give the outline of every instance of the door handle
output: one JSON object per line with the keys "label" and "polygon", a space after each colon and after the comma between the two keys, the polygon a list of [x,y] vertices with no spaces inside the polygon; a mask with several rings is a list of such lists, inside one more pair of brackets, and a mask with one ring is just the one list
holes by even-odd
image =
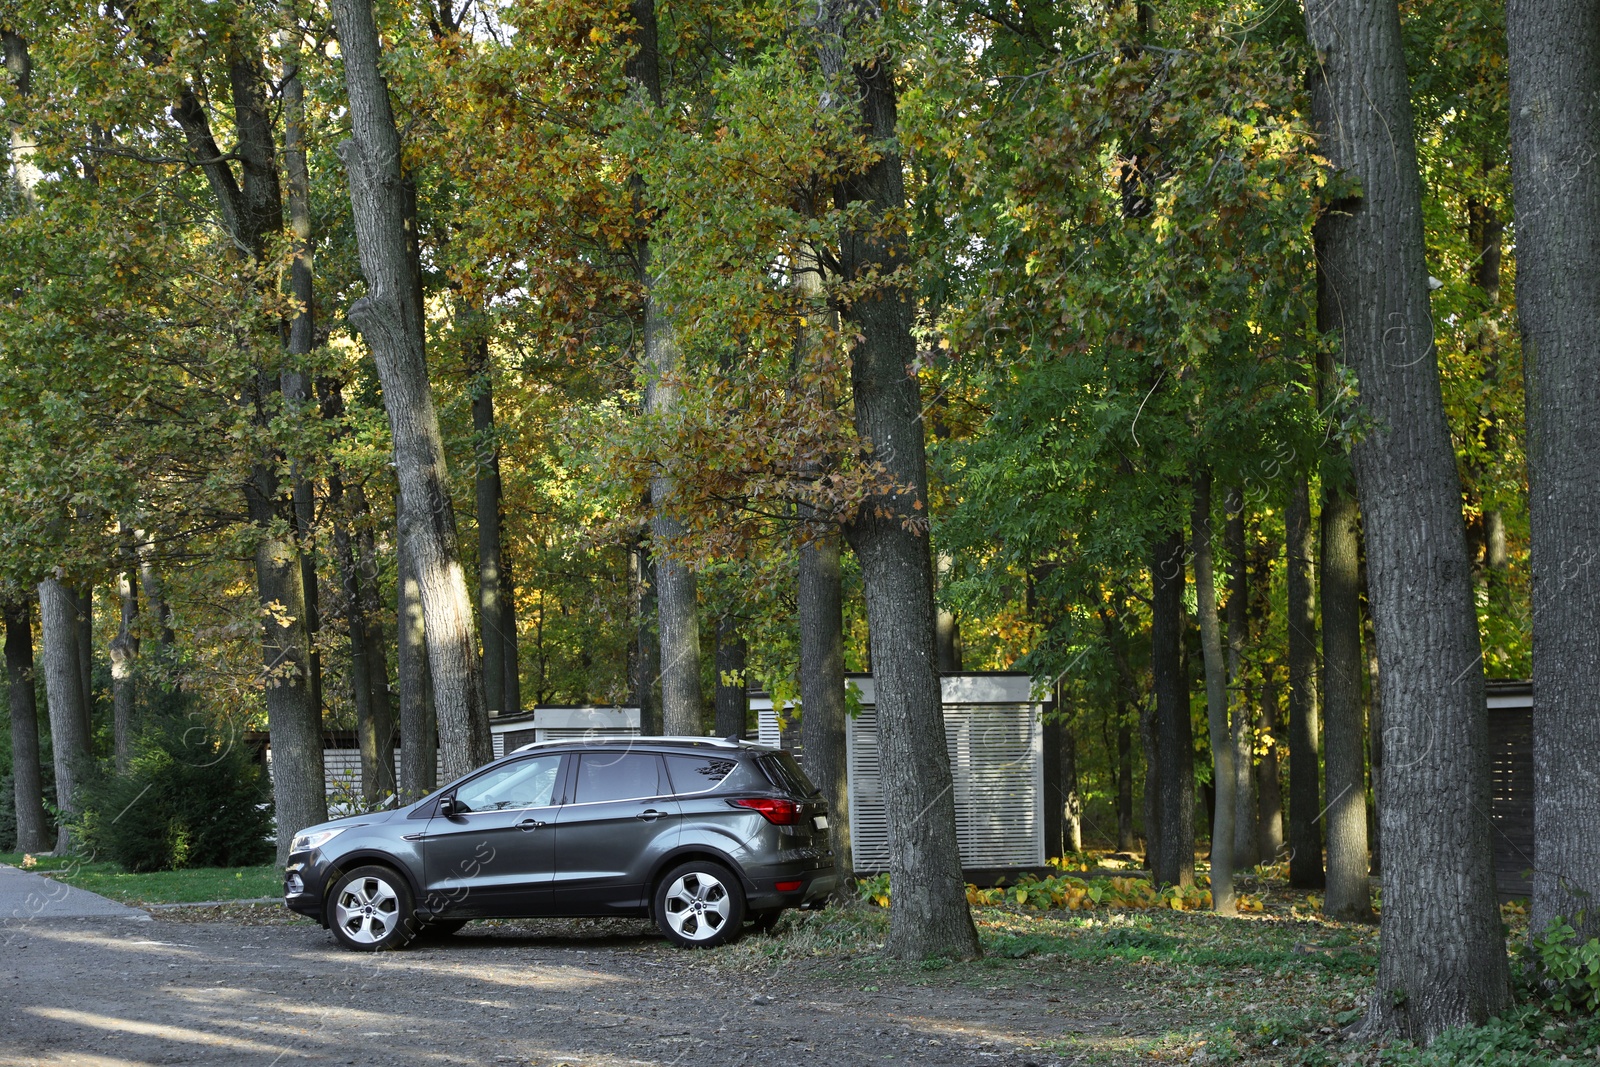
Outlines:
{"label": "door handle", "polygon": [[655,809],[651,809],[647,809],[636,816],[637,819],[645,821],[655,821],[668,813]]}
{"label": "door handle", "polygon": [[535,819],[529,818],[523,820],[516,824],[518,829],[524,831],[531,831],[543,827],[545,823]]}

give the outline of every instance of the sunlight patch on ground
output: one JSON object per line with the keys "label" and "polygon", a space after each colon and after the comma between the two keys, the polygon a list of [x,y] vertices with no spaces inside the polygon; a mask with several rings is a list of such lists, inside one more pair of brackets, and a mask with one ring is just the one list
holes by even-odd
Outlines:
{"label": "sunlight patch on ground", "polygon": [[267,1053],[277,1053],[283,1048],[279,1045],[269,1045],[242,1038],[227,1036],[194,1029],[113,1017],[79,1010],[41,1006],[27,1006],[22,1011],[39,1017],[86,1028],[115,1032],[126,1033],[212,1047],[220,1046],[240,1051]]}

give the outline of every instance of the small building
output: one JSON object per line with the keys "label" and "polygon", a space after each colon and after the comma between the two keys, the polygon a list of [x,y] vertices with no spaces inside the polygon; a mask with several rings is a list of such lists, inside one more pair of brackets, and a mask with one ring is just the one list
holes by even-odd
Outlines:
{"label": "small building", "polygon": [[1496,886],[1501,900],[1531,897],[1532,887],[1530,873],[1534,866],[1533,694],[1531,681],[1490,681],[1486,684],[1491,768],[1491,818]]}
{"label": "small building", "polygon": [[[1042,702],[1034,698],[1032,678],[1017,672],[946,673],[941,680],[947,751],[951,760],[958,846],[969,881],[988,881],[1004,872],[1040,868],[1046,863]],[[846,737],[849,785],[852,856],[857,873],[883,872],[889,864],[887,821],[878,749],[875,680],[869,675],[850,675],[847,680],[857,691],[861,711],[849,721]],[[780,747],[779,723],[770,698],[760,694],[751,701],[758,718],[760,743]]]}

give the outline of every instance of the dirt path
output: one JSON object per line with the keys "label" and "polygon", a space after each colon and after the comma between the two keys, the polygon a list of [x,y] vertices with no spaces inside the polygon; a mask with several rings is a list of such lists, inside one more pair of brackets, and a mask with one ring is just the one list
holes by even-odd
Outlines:
{"label": "dirt path", "polygon": [[936,1067],[1055,1065],[1073,1061],[1086,1047],[1111,1052],[1129,1024],[1092,975],[1068,995],[1060,988],[989,988],[874,977],[839,961],[773,962],[752,951],[685,952],[672,949],[638,922],[548,923],[478,929],[388,955],[360,955],[338,949],[326,932],[311,924],[250,925],[173,922],[159,917],[151,923],[90,919],[0,924],[0,1064],[106,1067],[165,1064],[222,1064],[251,1067],[281,1064],[556,1065],[801,1065],[894,1064]]}

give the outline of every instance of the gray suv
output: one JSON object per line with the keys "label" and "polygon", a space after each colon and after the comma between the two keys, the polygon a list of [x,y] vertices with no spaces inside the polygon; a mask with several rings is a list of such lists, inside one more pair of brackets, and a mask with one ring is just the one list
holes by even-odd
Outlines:
{"label": "gray suv", "polygon": [[478,769],[406,808],[335,820],[302,830],[293,839],[285,880],[285,905],[324,924],[347,948],[370,951],[400,947],[422,932],[449,933],[479,918],[650,916],[669,940],[683,947],[714,946],[738,938],[747,919],[766,928],[787,908],[819,906],[837,886],[824,801],[789,754],[740,741],[693,738],[622,738],[536,743]]}

